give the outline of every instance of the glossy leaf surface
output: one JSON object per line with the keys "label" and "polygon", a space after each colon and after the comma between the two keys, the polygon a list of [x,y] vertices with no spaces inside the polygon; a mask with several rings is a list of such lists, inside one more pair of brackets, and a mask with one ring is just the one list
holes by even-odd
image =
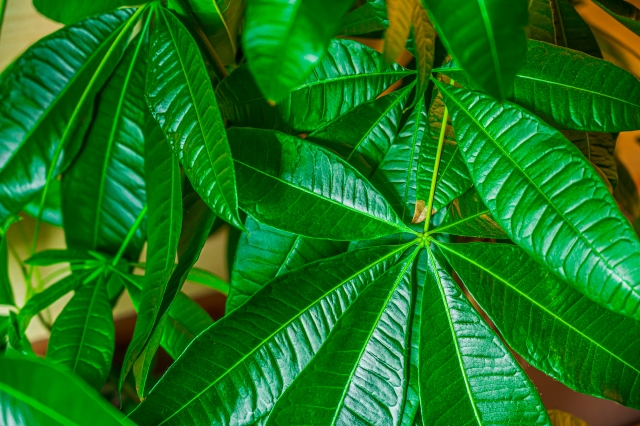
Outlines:
{"label": "glossy leaf surface", "polygon": [[[494,322],[509,345],[521,355],[532,365],[577,391],[614,400],[635,408],[640,407],[640,399],[636,387],[640,371],[639,352],[640,326],[636,321],[613,313],[599,306],[554,277],[517,247],[508,245],[464,244],[443,245],[439,245],[475,299]],[[521,328],[524,320],[529,326],[525,329]]]}
{"label": "glossy leaf surface", "polygon": [[[135,421],[143,425],[163,423],[170,425],[196,420],[200,423],[215,423],[241,425],[251,425],[268,413],[280,395],[316,353],[343,312],[366,286],[393,265],[405,247],[385,247],[353,251],[334,258],[313,263],[277,278],[255,294],[252,299],[202,333],[173,365],[131,417]],[[296,359],[295,363],[280,363],[281,359]],[[213,345],[225,339],[227,345]]]}
{"label": "glossy leaf surface", "polygon": [[248,0],[245,26],[243,34],[243,45],[247,58],[249,67],[261,91],[267,99],[277,103],[281,101],[296,87],[302,84],[325,55],[331,38],[338,33],[341,18],[347,13],[354,1],[348,0]]}
{"label": "glossy leaf surface", "polygon": [[429,263],[422,301],[420,351],[420,395],[422,414],[425,425],[475,424],[479,425],[506,424],[551,425],[535,388],[510,352],[473,307],[444,268],[441,260],[433,253],[429,254]]}
{"label": "glossy leaf surface", "polygon": [[343,160],[331,152],[298,138],[277,132],[264,130],[232,128],[228,132],[236,166],[241,207],[261,222],[279,229],[309,237],[339,240],[368,239],[408,230],[385,200],[364,177]]}
{"label": "glossy leaf surface", "polygon": [[382,56],[373,49],[351,40],[337,39],[331,42],[326,56],[314,69],[312,74],[290,91],[289,95],[274,107],[270,106],[255,84],[247,67],[242,66],[233,71],[215,90],[220,102],[220,108],[223,116],[236,126],[276,129],[296,133],[309,132],[318,128],[366,101],[374,99],[393,83],[403,77],[414,73],[396,64],[378,66]]}
{"label": "glossy leaf surface", "polygon": [[414,255],[398,264],[367,286],[352,305],[338,321],[327,340],[312,360],[282,395],[269,416],[267,426],[302,424],[340,425],[345,424],[397,424],[402,413],[405,386],[407,349],[408,319],[411,302],[411,265]]}
{"label": "glossy leaf surface", "polygon": [[[61,187],[60,180],[57,179],[50,182],[47,193],[44,206],[44,210],[41,218],[43,222],[59,227],[63,227],[63,222],[61,208]],[[40,204],[42,197],[41,193],[37,193],[24,208],[24,212],[37,219],[40,209]]]}
{"label": "glossy leaf surface", "polygon": [[363,104],[342,115],[309,135],[306,139],[328,148],[337,153],[358,170],[366,177],[370,177],[384,159],[392,145],[398,131],[398,124],[402,115],[408,94],[413,87],[412,85]]}
{"label": "glossy leaf surface", "polygon": [[[516,105],[506,102],[501,105],[484,95],[463,89],[447,88],[437,83],[446,93],[446,99],[460,143],[461,150],[479,194],[495,219],[514,242],[558,276],[601,305],[616,312],[635,318],[640,318],[640,242],[628,221],[622,214],[600,178],[577,149],[557,131]],[[613,241],[611,235],[618,235]]]}
{"label": "glossy leaf surface", "polygon": [[478,238],[491,238],[504,239],[508,238],[507,234],[501,228],[493,219],[489,210],[484,204],[478,195],[476,190],[472,188],[456,199],[449,206],[446,215],[441,223],[433,232],[442,233]]}
{"label": "glossy leaf surface", "polygon": [[98,393],[79,379],[36,359],[21,358],[17,359],[2,357],[0,361],[0,399],[3,409],[0,415],[0,421],[4,424],[57,425],[84,425],[87,419],[91,419],[91,424],[98,426],[107,426],[118,425],[133,426],[133,423],[101,397]]}
{"label": "glossy leaf surface", "polygon": [[[524,62],[526,51],[526,37],[524,28],[527,24],[527,2],[523,0],[516,0],[508,2],[497,0],[452,0],[443,2],[438,0],[422,0],[433,18],[437,30],[448,52],[454,56],[471,79],[489,95],[500,100],[505,99],[511,92],[515,74]],[[465,23],[462,27],[461,22]]]}
{"label": "glossy leaf surface", "polygon": [[[161,133],[148,131],[147,125],[151,119],[144,97],[144,89],[148,50],[144,35],[136,38],[128,48],[123,58],[104,87],[96,103],[94,119],[88,131],[81,152],[62,178],[63,217],[67,246],[75,249],[96,250],[115,255],[146,203],[144,172],[144,144],[146,138],[154,138],[155,143],[166,143]],[[128,246],[125,255],[129,260],[136,261],[144,243],[146,227],[144,223],[135,233]]]}
{"label": "glossy leaf surface", "polygon": [[[635,130],[640,128],[640,83],[633,75],[611,63],[579,52],[535,41],[529,41],[529,47],[525,64],[516,75],[512,100],[560,128],[589,131],[604,132]],[[464,75],[464,71],[452,62],[443,67],[442,72],[469,88],[477,87]]]}
{"label": "glossy leaf surface", "polygon": [[33,0],[33,5],[38,12],[48,18],[57,22],[67,25],[73,24],[80,20],[117,9],[123,6],[130,6],[137,5],[150,1],[148,0],[103,0],[95,1],[73,0]]}
{"label": "glossy leaf surface", "polygon": [[241,235],[235,257],[231,278],[231,284],[225,311],[230,312],[247,301],[254,294],[272,279],[278,276],[317,260],[328,258],[346,251],[346,243],[308,238],[282,231],[263,224],[252,218],[248,217],[245,223],[246,232]]}
{"label": "glossy leaf surface", "polygon": [[[130,9],[102,15],[59,30],[33,45],[0,75],[0,138],[3,142],[0,148],[0,225],[11,215],[17,213],[45,186],[46,176],[57,147],[65,133],[71,142],[62,147],[56,167],[58,173],[68,165],[77,151],[78,133],[75,139],[70,138],[79,125],[68,122],[77,108],[85,119],[89,108],[88,102],[79,104],[84,90],[107,52],[132,13]],[[92,98],[108,76],[108,72],[116,65],[120,55],[114,54],[96,81],[87,100]]]}
{"label": "glossy leaf surface", "polygon": [[174,153],[179,159],[193,187],[214,212],[233,225],[241,227],[241,223],[238,217],[234,167],[223,123],[206,69],[197,45],[183,24],[168,11],[158,7],[157,25],[153,32],[151,40],[150,65],[148,69],[146,93],[151,111],[170,143]]}
{"label": "glossy leaf surface", "polygon": [[47,360],[55,364],[62,364],[81,377],[91,386],[97,390],[101,389],[106,379],[111,367],[115,343],[115,329],[105,279],[102,277],[87,284],[81,286],[55,321],[48,344],[47,353]]}

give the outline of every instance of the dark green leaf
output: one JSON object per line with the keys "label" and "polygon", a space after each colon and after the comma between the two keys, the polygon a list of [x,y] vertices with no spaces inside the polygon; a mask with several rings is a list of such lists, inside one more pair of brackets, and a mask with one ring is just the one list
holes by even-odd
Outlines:
{"label": "dark green leaf", "polygon": [[267,426],[278,425],[283,426],[305,424],[332,425],[355,424],[397,424],[401,417],[406,383],[408,319],[411,303],[411,266],[415,254],[401,262],[371,283],[338,321],[326,341],[311,361],[278,400],[269,417]]}
{"label": "dark green leaf", "polygon": [[245,4],[245,0],[187,0],[202,28],[223,64],[228,65],[235,63],[235,59],[237,48],[237,38],[240,26],[244,16]]}
{"label": "dark green leaf", "polygon": [[403,112],[407,96],[414,85],[413,84],[400,90],[374,100],[366,102],[333,120],[309,135],[307,139],[328,148],[337,153],[358,170],[366,177],[370,177],[375,171],[387,154],[393,143],[398,130],[398,125]]}
{"label": "dark green leaf", "polygon": [[526,0],[515,0],[507,2],[499,0],[423,0],[433,19],[437,30],[448,52],[453,55],[472,80],[488,94],[500,100],[506,99],[511,93],[515,74],[522,65],[526,54],[526,37],[524,29],[528,20]]}
{"label": "dark green leaf", "polygon": [[[529,41],[529,48],[525,64],[516,75],[512,100],[560,128],[601,132],[610,132],[640,129],[640,83],[633,75],[611,63],[582,53],[535,41]],[[459,66],[452,62],[439,70],[469,88],[476,88]]]}
{"label": "dark green leaf", "polygon": [[226,312],[232,311],[244,303],[270,280],[278,276],[317,260],[324,259],[341,253],[346,250],[346,243],[308,238],[282,231],[263,224],[252,218],[248,217],[245,223],[246,232],[240,237],[231,276],[231,282],[229,295],[227,299]]}
{"label": "dark green leaf", "polygon": [[635,408],[640,408],[640,396],[637,391],[637,383],[640,376],[640,323],[604,309],[555,278],[517,247],[511,245],[491,244],[439,244],[470,292],[496,325],[508,344],[532,365],[577,391],[614,400]]}
{"label": "dark green leaf", "polygon": [[[63,201],[62,205],[67,246],[71,248],[99,251],[115,255],[146,203],[144,172],[144,145],[146,138],[156,143],[166,143],[161,133],[150,131],[149,123],[151,119],[144,97],[144,86],[148,51],[146,30],[127,48],[123,58],[101,92],[97,100],[94,119],[88,131],[82,150],[67,172],[63,175],[62,186]],[[142,224],[135,232],[127,247],[125,258],[136,262],[145,240],[146,224]]]}
{"label": "dark green leaf", "polygon": [[[182,219],[182,204],[180,170],[177,157],[173,155],[169,146],[165,141],[146,139],[144,146],[146,191],[148,210],[148,228],[147,261],[145,271],[145,282],[143,286],[134,333],[126,353],[120,377],[120,387],[136,361],[143,353],[148,341],[162,317],[161,303],[167,292],[176,257]],[[143,383],[146,378],[135,377]]]}
{"label": "dark green leaf", "polygon": [[430,252],[428,269],[422,301],[420,351],[420,395],[422,414],[425,425],[436,425],[471,424],[484,425],[505,424],[550,425],[545,409],[535,388],[519,365],[499,338],[484,321],[443,267],[437,253]]}
{"label": "dark green leaf", "polygon": [[53,426],[86,425],[88,418],[92,426],[105,426],[120,425],[133,426],[134,424],[112,406],[95,391],[80,380],[36,358],[15,358],[0,357],[0,404],[3,408],[0,414],[0,423],[8,425],[49,425]]}
{"label": "dark green leaf", "polygon": [[182,23],[169,12],[162,8],[157,8],[158,16],[151,40],[150,65],[148,69],[146,93],[152,113],[169,140],[175,155],[180,159],[186,174],[194,188],[202,198],[219,216],[238,227],[242,226],[238,214],[234,167],[223,123],[205,66],[196,43]]}
{"label": "dark green leaf", "polygon": [[449,88],[437,83],[446,93],[446,102],[450,109],[462,151],[479,194],[495,219],[514,242],[558,276],[604,307],[634,318],[640,318],[640,293],[636,286],[640,279],[640,242],[628,221],[622,214],[601,179],[578,150],[557,131],[516,105],[506,102],[499,104],[484,95],[463,89]]}
{"label": "dark green leaf", "polygon": [[418,160],[421,144],[424,139],[425,130],[427,125],[427,115],[423,97],[421,98],[412,111],[407,121],[395,139],[384,159],[370,180],[398,214],[405,224],[411,221],[416,199],[416,177],[418,169]]}
{"label": "dark green leaf", "polygon": [[75,0],[33,0],[33,5],[37,11],[49,19],[62,23],[66,25],[73,24],[85,18],[115,10],[123,6],[129,6],[138,5],[151,0],[101,0],[97,1]]}
{"label": "dark green leaf", "polygon": [[345,36],[357,34],[364,34],[384,30],[388,27],[389,23],[387,15],[386,5],[384,0],[366,0],[363,5],[348,13],[342,20],[339,35]]}
{"label": "dark green leaf", "polygon": [[[58,173],[66,168],[75,155],[82,132],[78,131],[82,117],[88,123],[87,113],[91,101],[117,63],[127,38],[123,36],[91,87],[88,85],[106,54],[120,34],[132,14],[132,9],[126,9],[89,19],[55,32],[33,45],[0,76],[0,138],[3,142],[0,148],[0,226],[10,216],[22,210],[45,185],[48,169],[58,147],[61,143],[56,169]],[[84,99],[85,86],[88,91]]]}
{"label": "dark green leaf", "polygon": [[[44,211],[41,218],[43,222],[59,227],[63,227],[63,222],[61,208],[61,185],[60,180],[56,179],[50,182],[47,193],[44,206]],[[35,218],[39,217],[38,216],[42,197],[41,192],[33,196],[30,202],[24,208],[24,212]]]}
{"label": "dark green leaf", "polygon": [[243,48],[247,56],[248,65],[261,91],[268,100],[279,102],[286,98],[294,88],[305,82],[315,66],[321,62],[332,37],[337,35],[342,17],[349,11],[354,0],[299,0],[294,2],[287,0],[247,0],[246,20],[243,35]]}
{"label": "dark green leaf", "polygon": [[[11,305],[15,306],[15,301],[12,286],[9,275],[9,255],[7,247],[6,230],[0,229],[0,305]],[[0,336],[0,343],[4,339]]]}
{"label": "dark green leaf", "polygon": [[216,93],[220,101],[220,108],[223,116],[237,126],[242,126],[275,129],[297,133],[310,132],[324,125],[358,105],[375,98],[394,82],[403,77],[414,73],[396,64],[378,66],[382,56],[373,49],[351,40],[338,39],[332,41],[326,56],[303,82],[292,89],[290,94],[274,107],[270,106],[257,88],[246,66],[239,67],[218,86]]}
{"label": "dark green leaf", "polygon": [[106,278],[102,276],[76,290],[74,297],[69,301],[54,323],[47,349],[47,359],[55,364],[62,364],[81,377],[93,388],[100,390],[105,382],[111,367],[115,342],[115,328],[106,286]]}
{"label": "dark green leaf", "polygon": [[439,226],[432,232],[437,233],[445,233],[455,235],[479,238],[489,238],[504,239],[509,238],[502,228],[493,219],[489,210],[484,204],[478,195],[474,187],[461,196],[453,201],[448,207],[447,214]]}
{"label": "dark green leaf", "polygon": [[386,201],[365,178],[338,156],[318,146],[298,138],[274,131],[252,129],[232,128],[228,132],[236,167],[241,206],[246,212],[261,222],[279,229],[308,237],[339,240],[369,239],[405,231],[410,232]]}
{"label": "dark green leaf", "polygon": [[[436,190],[433,205],[434,211],[439,211],[455,198],[461,195],[471,187],[472,183],[465,163],[460,153],[453,127],[441,93],[435,87],[434,89],[431,106],[428,113],[428,127],[420,146],[420,154],[418,163],[416,203],[413,220],[414,224],[424,221],[426,212],[424,210],[428,201],[432,182],[437,150],[441,136],[443,139],[443,148],[438,173]],[[443,133],[442,129],[446,119],[446,126]]]}
{"label": "dark green leaf", "polygon": [[577,147],[592,165],[602,172],[612,189],[616,189],[618,178],[617,167],[614,157],[614,153],[616,145],[616,138],[614,134],[577,131],[562,131],[561,133],[571,142]]}
{"label": "dark green leaf", "polygon": [[553,9],[553,15],[555,31],[555,44],[579,51],[583,52],[593,57],[602,58],[601,52],[597,42],[591,30],[573,6],[569,0],[552,0]]}
{"label": "dark green leaf", "polygon": [[555,44],[555,33],[552,10],[551,0],[528,0],[528,7],[529,23],[526,28],[527,38],[537,40],[552,44]]}
{"label": "dark green leaf", "polygon": [[[392,247],[386,246],[354,251],[326,260],[315,262],[276,278],[260,290],[246,303],[202,333],[172,366],[130,418],[143,425],[184,423],[250,425],[268,413],[284,390],[300,372],[318,350],[341,315],[365,287],[392,266],[407,246]],[[283,363],[279,360],[296,360]]]}

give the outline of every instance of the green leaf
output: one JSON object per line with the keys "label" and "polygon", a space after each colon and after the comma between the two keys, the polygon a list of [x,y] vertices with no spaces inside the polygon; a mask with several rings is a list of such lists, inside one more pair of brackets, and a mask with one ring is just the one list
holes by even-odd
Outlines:
{"label": "green leaf", "polygon": [[21,331],[27,330],[30,320],[40,312],[68,293],[78,288],[85,277],[83,274],[72,274],[64,278],[31,297],[25,304],[20,311],[17,318]]}
{"label": "green leaf", "polygon": [[453,55],[471,79],[484,91],[493,97],[502,100],[510,95],[515,75],[524,62],[526,51],[526,37],[524,29],[528,20],[526,0],[517,0],[506,2],[499,0],[423,0],[433,19],[437,31],[449,53]]}
{"label": "green leaf", "polygon": [[50,249],[48,250],[44,250],[35,254],[23,262],[26,264],[33,266],[48,266],[63,263],[68,263],[73,264],[84,263],[88,261],[94,261],[98,260],[86,250],[74,249]]}
{"label": "green leaf", "polygon": [[373,100],[364,103],[337,118],[310,134],[307,139],[332,150],[345,159],[366,177],[370,177],[375,171],[387,154],[395,139],[408,94],[414,85],[409,86]]}
{"label": "green leaf", "polygon": [[640,396],[637,391],[637,382],[640,375],[640,323],[613,313],[599,306],[554,277],[519,248],[511,245],[493,244],[446,244],[438,243],[469,291],[495,324],[506,342],[531,365],[579,392],[615,400],[625,405],[636,408],[640,407]]}
{"label": "green leaf", "polygon": [[528,7],[529,23],[526,28],[527,38],[541,41],[552,44],[555,44],[555,31],[554,27],[551,0],[528,0]]}
{"label": "green leaf", "polygon": [[206,69],[197,45],[183,24],[168,11],[158,7],[157,21],[151,39],[150,64],[147,74],[147,97],[152,113],[170,142],[174,153],[181,163],[193,187],[214,212],[227,221],[238,227],[242,226],[237,209],[237,199],[234,167],[223,123]]}
{"label": "green leaf", "polygon": [[315,66],[321,62],[332,37],[337,35],[342,17],[349,11],[354,0],[247,0],[246,20],[243,35],[243,48],[247,57],[248,65],[260,90],[268,100],[276,103],[284,100],[294,88],[305,82]]}
{"label": "green leaf", "polygon": [[57,22],[67,25],[73,24],[85,18],[115,10],[123,6],[129,6],[138,5],[151,0],[102,0],[96,1],[74,0],[33,0],[33,5],[38,12],[48,18]]}
{"label": "green leaf", "polygon": [[[525,64],[516,75],[512,100],[558,128],[602,132],[612,132],[640,129],[640,82],[629,72],[609,62],[578,52],[536,41],[529,41],[529,48]],[[459,66],[451,62],[437,71],[442,72],[469,88],[476,88]]]}
{"label": "green leaf", "polygon": [[550,425],[545,409],[535,388],[519,365],[498,337],[484,321],[443,267],[443,262],[436,253],[429,252],[427,276],[422,301],[420,351],[420,399],[424,424],[476,424],[480,425],[507,424]]}
{"label": "green leaf", "polygon": [[[433,205],[434,211],[439,211],[455,198],[467,191],[472,185],[466,165],[459,151],[457,139],[441,93],[434,87],[431,105],[428,114],[428,126],[420,146],[420,152],[418,164],[416,203],[413,222],[418,223],[425,220],[425,207],[429,199],[430,189],[432,181],[437,149],[441,137],[443,137],[443,148],[438,173],[436,190]],[[442,129],[446,119],[446,126],[443,134]]]}
{"label": "green leaf", "polygon": [[[45,185],[48,169],[58,147],[62,143],[54,175],[67,167],[77,151],[82,131],[89,119],[87,115],[91,101],[117,63],[126,37],[117,45],[113,45],[132,14],[132,9],[126,9],[88,19],[72,26],[61,29],[34,44],[4,72],[0,76],[0,138],[3,142],[0,148],[0,224],[4,223],[8,217],[21,211]],[[94,81],[93,87],[87,87],[107,52],[113,46],[112,55]],[[85,86],[89,92],[82,102]],[[80,125],[81,118],[85,121],[84,126]],[[70,119],[75,115],[76,122]]]}
{"label": "green leaf", "polygon": [[[63,227],[63,221],[61,209],[61,185],[60,180],[57,179],[50,182],[45,200],[44,209],[41,218],[43,222],[59,227]],[[36,194],[26,206],[24,206],[24,212],[28,214],[33,218],[37,218],[39,213],[42,196],[41,192]]]}
{"label": "green leaf", "polygon": [[284,390],[300,372],[318,350],[341,315],[365,287],[392,266],[407,246],[392,247],[384,246],[353,251],[333,258],[312,263],[276,278],[256,293],[251,300],[217,322],[198,337],[172,366],[147,397],[130,416],[142,425],[158,424],[164,422],[183,423],[250,425],[266,415]]}
{"label": "green leaf", "polygon": [[409,231],[385,200],[364,177],[338,156],[318,146],[298,138],[274,131],[252,129],[232,128],[228,132],[236,167],[241,206],[246,212],[263,223],[282,230],[309,237],[337,240],[369,239],[400,232]]}
{"label": "green leaf", "polygon": [[187,0],[201,26],[202,30],[215,50],[223,64],[228,65],[235,63],[235,59],[237,48],[236,38],[237,38],[244,14],[245,6],[245,0]]}
{"label": "green leaf", "polygon": [[310,132],[322,126],[360,104],[376,98],[388,87],[402,77],[415,73],[396,64],[378,66],[382,56],[373,49],[351,40],[337,39],[331,42],[327,54],[310,75],[299,85],[292,88],[290,94],[274,107],[270,106],[258,89],[247,67],[242,66],[233,71],[216,89],[222,115],[236,126],[276,129],[296,133]]}
{"label": "green leaf", "polygon": [[[115,255],[146,203],[144,172],[144,142],[148,139],[156,143],[166,143],[161,133],[150,131],[151,118],[144,100],[144,86],[148,51],[146,30],[135,39],[127,49],[123,58],[101,92],[96,103],[94,119],[88,131],[82,150],[70,168],[64,173],[62,181],[62,206],[66,241],[69,248],[99,251]],[[133,262],[137,260],[145,240],[146,228],[144,224],[135,233],[127,247],[125,257]]]}
{"label": "green leaf", "polygon": [[193,267],[189,272],[186,280],[193,283],[202,285],[210,288],[215,290],[220,293],[227,295],[229,292],[229,285],[226,281],[214,274],[208,271]]}
{"label": "green leaf", "polygon": [[267,426],[302,424],[336,425],[341,424],[397,424],[402,414],[406,378],[408,319],[411,303],[411,264],[417,253],[417,248],[413,255],[402,261],[370,284],[337,322],[328,338],[310,362],[279,399],[269,416]]}
{"label": "green leaf", "polygon": [[387,14],[386,4],[384,0],[366,0],[363,5],[348,13],[342,20],[340,25],[341,27],[338,35],[345,36],[359,34],[364,34],[384,30],[389,26],[389,22]]}
{"label": "green leaf", "polygon": [[437,83],[446,94],[446,102],[450,109],[462,152],[479,194],[495,219],[514,242],[555,274],[604,307],[636,319],[640,318],[640,294],[636,288],[640,279],[640,243],[628,221],[622,214],[601,179],[578,150],[557,131],[516,105],[507,102],[499,104],[484,95],[463,89],[449,88]]}
{"label": "green leaf", "polygon": [[[0,305],[8,305],[15,306],[15,300],[9,274],[9,254],[7,248],[7,241],[5,231],[0,230]],[[1,337],[0,342],[3,340]]]}
{"label": "green leaf", "polygon": [[91,386],[97,390],[101,389],[109,373],[113,356],[115,343],[115,328],[106,286],[106,278],[103,276],[76,290],[74,297],[69,301],[54,323],[47,349],[47,360],[55,364],[62,364],[81,377]]}
{"label": "green leaf", "polygon": [[180,170],[177,158],[172,153],[168,143],[147,139],[144,146],[146,188],[148,211],[148,224],[147,261],[145,271],[145,281],[142,290],[135,329],[123,363],[120,379],[120,389],[124,380],[133,367],[133,363],[142,355],[147,344],[162,316],[161,303],[167,292],[176,257],[182,219],[182,204]]}
{"label": "green leaf", "polygon": [[242,234],[237,248],[231,276],[230,290],[226,305],[226,311],[231,312],[244,303],[269,281],[278,276],[317,260],[328,258],[346,251],[346,243],[308,238],[282,231],[263,224],[252,218],[248,217],[245,223],[246,233]]}
{"label": "green leaf", "polygon": [[134,424],[112,406],[94,390],[80,380],[34,357],[14,358],[0,357],[0,399],[3,409],[0,415],[0,423],[10,425],[17,424],[44,425],[85,425],[89,418],[91,424],[97,426],[105,426],[120,425],[133,426]]}
{"label": "green leaf", "polygon": [[421,144],[423,140],[427,124],[427,115],[423,96],[415,106],[405,124],[400,131],[383,160],[371,179],[372,184],[376,187],[389,203],[404,223],[410,222],[416,199],[416,177],[418,169],[418,158]]}
{"label": "green leaf", "polygon": [[618,176],[616,163],[614,157],[614,153],[616,146],[616,135],[609,133],[601,133],[577,131],[562,131],[561,133],[571,142],[576,146],[593,166],[603,174],[607,181],[605,183],[613,189],[617,187]]}
{"label": "green leaf", "polygon": [[493,219],[489,210],[484,204],[478,195],[476,189],[472,188],[453,201],[449,206],[446,215],[441,223],[432,233],[443,233],[478,238],[486,238],[507,239],[508,235],[504,231]]}
{"label": "green leaf", "polygon": [[566,47],[570,49],[582,52],[594,57],[603,58],[597,42],[590,28],[575,9],[569,0],[552,0],[554,23],[556,37],[555,44]]}

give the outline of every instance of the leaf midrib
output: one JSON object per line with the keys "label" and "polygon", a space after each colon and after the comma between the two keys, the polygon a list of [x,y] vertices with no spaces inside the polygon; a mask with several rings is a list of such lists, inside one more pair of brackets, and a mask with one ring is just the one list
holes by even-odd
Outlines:
{"label": "leaf midrib", "polygon": [[476,125],[493,143],[521,174],[526,178],[536,191],[536,192],[542,196],[558,215],[591,250],[606,266],[609,271],[619,279],[620,285],[626,289],[630,293],[637,294],[631,286],[627,284],[625,280],[621,277],[616,269],[612,267],[609,263],[595,247],[586,238],[583,233],[578,231],[573,224],[547,196],[524,170],[520,166],[493,136],[489,134],[487,130],[476,120],[474,116],[455,99],[452,95],[447,92],[448,96]]}
{"label": "leaf midrib", "polygon": [[343,280],[319,297],[307,304],[306,308],[301,309],[298,313],[265,338],[238,361],[229,368],[219,377],[208,385],[201,391],[196,394],[188,401],[161,422],[158,426],[160,426],[164,424],[196,400],[207,391],[215,385],[237,367],[262,347],[270,340],[282,331],[293,322],[323,299],[340,287],[344,285],[369,269],[391,257],[413,244],[413,241],[404,245],[400,246],[395,250],[380,258]]}
{"label": "leaf midrib", "polygon": [[478,212],[466,217],[462,217],[447,224],[446,222],[444,226],[437,227],[430,233],[437,233],[447,229],[461,224],[472,220],[476,218],[486,214],[490,214],[490,211],[488,209]]}
{"label": "leaf midrib", "polygon": [[616,359],[626,366],[633,370],[638,374],[640,374],[640,369],[635,367],[612,352],[598,342],[591,338],[556,314],[520,290],[515,286],[486,267],[467,257],[451,248],[449,244],[445,245],[435,239],[431,239],[435,244],[484,271],[499,281],[503,283],[512,290],[549,315],[566,326],[568,328],[581,336],[585,339],[601,349],[610,356]]}

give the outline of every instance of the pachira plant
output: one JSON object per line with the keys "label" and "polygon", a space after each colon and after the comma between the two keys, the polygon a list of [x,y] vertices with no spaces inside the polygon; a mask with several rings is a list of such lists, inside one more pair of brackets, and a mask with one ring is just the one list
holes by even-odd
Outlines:
{"label": "pachira plant", "polygon": [[[629,174],[619,173],[613,155],[618,131],[640,130],[640,82],[627,71],[603,59],[594,35],[568,0],[294,0],[173,0],[129,5],[128,0],[33,0],[40,13],[67,25],[33,45],[0,75],[0,236],[25,214],[36,218],[31,256],[21,260],[27,291],[25,302],[17,306],[7,272],[10,240],[0,242],[0,301],[7,314],[1,317],[0,422],[4,424],[153,425],[365,425],[552,424],[537,392],[511,351],[571,389],[640,409],[640,240],[611,193]],[[225,222],[230,225],[230,283],[194,267],[209,234]],[[36,357],[24,332],[32,319],[66,293],[74,293],[52,326],[45,359]],[[121,365],[113,365],[115,331],[111,308],[127,292],[138,313],[134,333]],[[228,294],[226,316],[216,321],[180,290],[187,278]],[[39,251],[37,243],[41,222],[63,227],[67,249]],[[117,391],[133,383],[138,398],[123,394],[120,412],[98,394],[115,370]],[[635,32],[634,6],[611,0],[597,6]],[[38,267],[68,263],[70,274],[48,285],[38,284]],[[160,345],[175,361],[159,380],[149,374]],[[363,43],[382,39],[379,51]]]}

